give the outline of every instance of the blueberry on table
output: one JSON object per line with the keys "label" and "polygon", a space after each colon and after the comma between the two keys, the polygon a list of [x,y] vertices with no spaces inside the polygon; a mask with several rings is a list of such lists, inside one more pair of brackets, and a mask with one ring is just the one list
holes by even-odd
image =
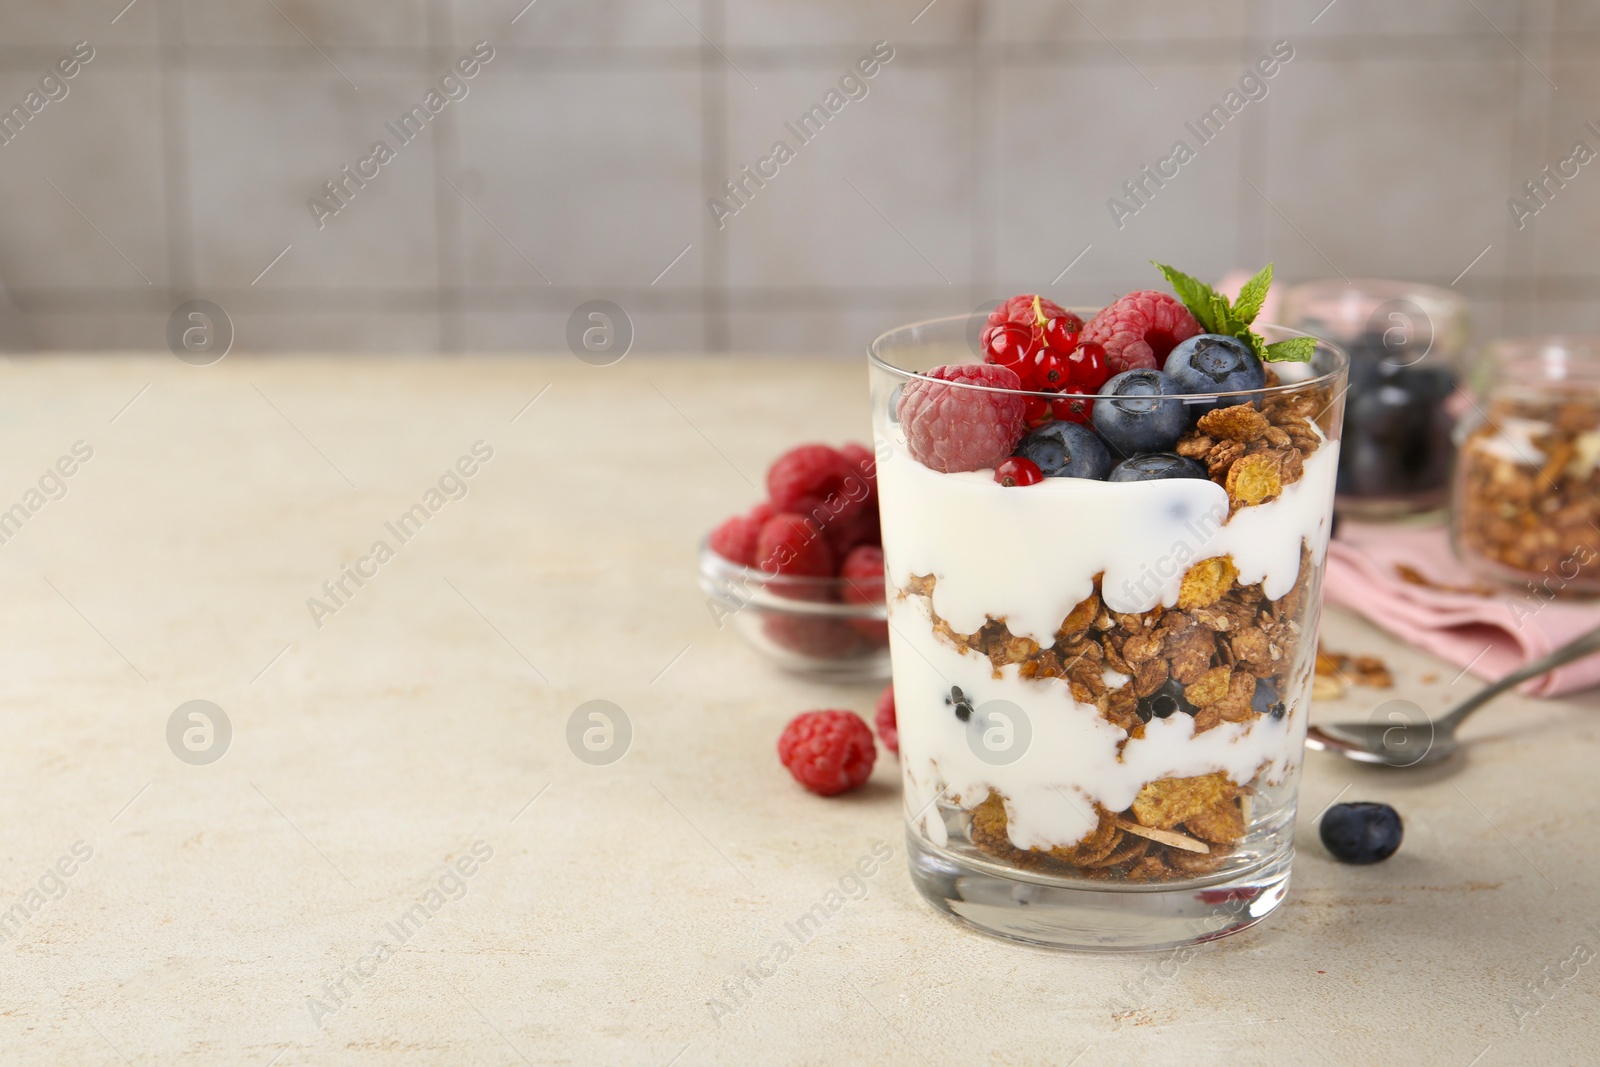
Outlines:
{"label": "blueberry on table", "polygon": [[1112,469],[1108,480],[1112,482],[1128,482],[1173,479],[1208,479],[1207,470],[1194,460],[1167,451],[1140,455],[1125,460]]}
{"label": "blueberry on table", "polygon": [[[1202,334],[1188,338],[1173,349],[1163,369],[1184,393],[1236,392],[1260,389],[1265,386],[1265,373],[1260,361],[1246,343],[1234,337],[1215,334]],[[1197,418],[1223,401],[1209,401],[1188,405],[1190,416]]]}
{"label": "blueberry on table", "polygon": [[1015,449],[1015,455],[1031,461],[1047,477],[1068,477],[1104,480],[1112,465],[1111,455],[1103,441],[1089,427],[1067,421],[1054,421],[1045,424],[1027,434]]}
{"label": "blueberry on table", "polygon": [[1394,854],[1400,846],[1403,834],[1402,821],[1395,809],[1386,804],[1370,802],[1355,802],[1332,805],[1324,814],[1320,824],[1320,836],[1325,847],[1338,861],[1354,864],[1369,864],[1382,861]]}
{"label": "blueberry on table", "polygon": [[1111,446],[1124,456],[1170,450],[1189,425],[1189,413],[1177,382],[1163,371],[1137,369],[1122,372],[1109,380],[1103,388],[1103,399],[1096,400],[1092,417],[1095,428]]}

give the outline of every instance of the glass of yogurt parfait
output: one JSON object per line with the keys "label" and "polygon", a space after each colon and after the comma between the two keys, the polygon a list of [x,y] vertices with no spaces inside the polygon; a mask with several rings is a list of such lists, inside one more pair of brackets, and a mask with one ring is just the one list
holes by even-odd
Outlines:
{"label": "glass of yogurt parfait", "polygon": [[870,345],[870,369],[893,672],[911,873],[920,891],[940,909],[986,932],[1036,944],[1086,950],[1153,949],[1213,939],[1252,925],[1274,910],[1287,892],[1298,784],[1314,669],[1321,575],[1331,520],[1348,358],[1333,344],[1275,326],[1250,326],[1259,296],[1208,304],[1186,287],[1200,284],[1171,271],[1193,311],[1163,292],[1135,292],[1097,313],[1069,312],[1032,295],[1006,301],[978,329],[964,316],[890,330]]}

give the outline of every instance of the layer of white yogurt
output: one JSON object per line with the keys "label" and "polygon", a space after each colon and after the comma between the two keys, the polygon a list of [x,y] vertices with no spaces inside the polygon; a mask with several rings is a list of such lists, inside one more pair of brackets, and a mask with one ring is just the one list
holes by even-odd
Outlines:
{"label": "layer of white yogurt", "polygon": [[952,474],[935,472],[913,459],[900,440],[880,450],[877,469],[887,574],[893,586],[903,588],[911,576],[935,575],[934,610],[958,632],[976,633],[990,616],[1005,619],[1012,634],[1031,638],[1047,648],[1070,610],[1092,592],[1094,575],[1103,572],[1102,597],[1112,611],[1135,613],[1176,603],[1184,572],[1197,560],[1230,555],[1242,584],[1261,583],[1269,600],[1286,595],[1297,581],[1303,541],[1320,563],[1326,548],[1338,448],[1327,441],[1304,462],[1303,476],[1271,503],[1242,509],[1229,519],[1227,491],[1210,480],[1180,479],[1125,483],[1054,477],[1027,487],[1000,487],[989,470]]}

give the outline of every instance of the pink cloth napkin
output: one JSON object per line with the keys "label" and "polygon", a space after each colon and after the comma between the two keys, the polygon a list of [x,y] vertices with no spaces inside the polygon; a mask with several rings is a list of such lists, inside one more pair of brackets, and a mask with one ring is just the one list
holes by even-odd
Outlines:
{"label": "pink cloth napkin", "polygon": [[[1509,587],[1497,590],[1469,575],[1455,555],[1445,527],[1393,527],[1341,522],[1328,551],[1324,599],[1361,615],[1399,637],[1487,680],[1497,679],[1600,624],[1600,608],[1593,603],[1572,602]],[[1567,665],[1521,687],[1529,695],[1554,696],[1600,685],[1600,654]],[[1432,583],[1428,587],[1400,577],[1402,566]]]}

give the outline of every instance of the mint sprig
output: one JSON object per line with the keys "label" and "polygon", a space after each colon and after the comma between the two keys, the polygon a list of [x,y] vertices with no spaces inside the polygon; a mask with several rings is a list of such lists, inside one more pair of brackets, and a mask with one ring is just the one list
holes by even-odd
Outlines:
{"label": "mint sprig", "polygon": [[1209,285],[1168,265],[1153,263],[1167,279],[1178,297],[1196,318],[1204,332],[1235,337],[1249,345],[1258,358],[1265,362],[1308,362],[1317,346],[1314,337],[1300,337],[1268,344],[1251,326],[1261,309],[1273,279],[1273,264],[1270,263],[1244,284],[1236,301],[1232,301]]}

